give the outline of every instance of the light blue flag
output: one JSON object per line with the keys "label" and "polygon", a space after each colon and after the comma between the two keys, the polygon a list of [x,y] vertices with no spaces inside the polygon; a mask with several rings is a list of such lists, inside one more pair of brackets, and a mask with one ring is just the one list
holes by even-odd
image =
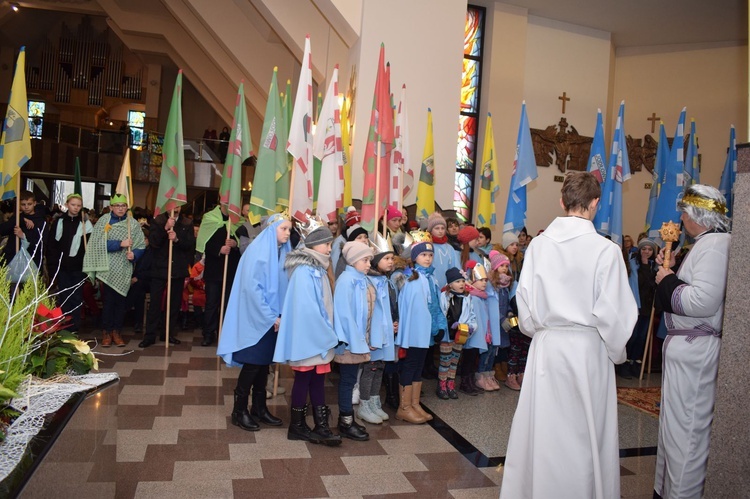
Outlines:
{"label": "light blue flag", "polygon": [[677,204],[684,194],[683,172],[684,168],[684,130],[686,107],[681,112],[663,179],[659,190],[659,194],[649,232],[649,237],[660,240],[659,230],[664,222],[680,223],[680,213]]}
{"label": "light blue flag", "polygon": [[525,101],[523,101],[514,164],[504,222],[503,232],[511,232],[518,233],[525,225],[527,204],[526,193],[526,185],[538,177],[526,108]]}
{"label": "light blue flag", "polygon": [[736,138],[734,126],[732,124],[730,131],[730,141],[726,160],[719,187],[719,190],[726,199],[726,204],[728,211],[726,215],[731,218],[732,216],[733,193],[733,189],[736,178],[737,170],[737,161]]}
{"label": "light blue flag", "polygon": [[649,202],[645,224],[645,231],[649,231],[652,224],[660,189],[663,182],[668,160],[670,152],[668,141],[663,123],[660,123],[660,133],[654,167],[652,174],[652,185],[649,196]]}
{"label": "light blue flag", "polygon": [[685,161],[684,172],[684,177],[685,189],[694,184],[700,183],[700,176],[698,159],[698,145],[696,131],[696,124],[694,119],[691,119],[691,129]]}
{"label": "light blue flag", "polygon": [[595,132],[588,162],[588,172],[592,173],[599,181],[601,189],[601,196],[597,212],[593,221],[594,226],[599,233],[603,235],[609,235],[609,223],[612,199],[612,180],[611,170],[607,166],[606,149],[604,141],[604,133],[602,115],[600,108],[597,114],[597,119]]}
{"label": "light blue flag", "polygon": [[609,165],[610,172],[614,172],[613,193],[613,198],[611,207],[610,224],[610,232],[611,240],[622,246],[623,224],[623,183],[631,178],[631,174],[624,127],[624,101],[622,101],[620,107],[611,149]]}

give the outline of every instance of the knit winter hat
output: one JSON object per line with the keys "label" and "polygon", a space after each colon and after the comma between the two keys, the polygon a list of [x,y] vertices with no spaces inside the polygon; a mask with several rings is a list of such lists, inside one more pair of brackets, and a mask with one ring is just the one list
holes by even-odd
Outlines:
{"label": "knit winter hat", "polygon": [[507,256],[495,250],[491,250],[489,254],[491,265],[491,269],[495,270],[502,265],[509,265],[510,262]]}
{"label": "knit winter hat", "polygon": [[426,231],[431,232],[435,227],[442,226],[447,228],[447,224],[443,216],[439,212],[435,212],[430,214],[427,220],[427,224]]}
{"label": "knit winter hat", "polygon": [[411,259],[414,263],[418,255],[425,252],[433,253],[434,252],[433,248],[433,244],[430,242],[424,241],[426,242],[421,242],[413,245],[411,249]]}
{"label": "knit winter hat", "polygon": [[358,241],[350,241],[345,244],[342,250],[342,254],[344,257],[347,264],[352,265],[358,261],[366,257],[373,257],[373,249],[368,245]]}
{"label": "knit winter hat", "polygon": [[312,248],[317,245],[322,244],[328,243],[333,241],[333,236],[331,231],[327,227],[323,226],[316,229],[309,234],[307,236],[304,240],[305,247]]}
{"label": "knit winter hat", "polygon": [[453,282],[461,279],[465,279],[464,275],[457,267],[452,267],[447,270],[445,274],[447,280],[447,284],[451,284]]}
{"label": "knit winter hat", "polygon": [[518,238],[514,233],[510,232],[504,232],[502,238],[502,246],[503,248],[507,248],[509,246],[514,243],[518,243],[519,242]]}
{"label": "knit winter hat", "polygon": [[402,212],[396,208],[392,206],[388,206],[387,209],[387,219],[390,220],[394,218],[402,218],[403,216]]}
{"label": "knit winter hat", "polygon": [[346,227],[350,227],[360,222],[361,218],[360,214],[354,206],[350,206],[347,210],[345,216],[345,223]]}
{"label": "knit winter hat", "polygon": [[458,232],[457,237],[458,241],[463,244],[466,244],[471,241],[479,237],[479,232],[475,227],[471,226],[465,226]]}
{"label": "knit winter hat", "polygon": [[655,254],[659,252],[659,248],[657,244],[653,240],[648,238],[644,238],[639,242],[637,246],[639,250],[643,247],[645,246],[649,246],[653,249],[654,253]]}
{"label": "knit winter hat", "polygon": [[358,224],[354,224],[346,230],[346,237],[347,241],[354,241],[359,235],[363,234],[367,235],[367,231]]}

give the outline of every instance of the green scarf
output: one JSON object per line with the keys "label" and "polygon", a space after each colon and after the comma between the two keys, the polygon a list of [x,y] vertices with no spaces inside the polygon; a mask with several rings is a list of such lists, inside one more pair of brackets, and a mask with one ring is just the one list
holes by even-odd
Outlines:
{"label": "green scarf", "polygon": [[[225,221],[219,205],[217,207],[203,215],[196,241],[196,250],[201,253],[205,253],[205,246],[209,239],[214,235],[216,231],[222,228],[226,230],[227,221]],[[239,222],[230,226],[230,231],[231,237],[237,240],[235,233],[237,229],[243,225],[244,220],[240,220]]]}
{"label": "green scarf", "polygon": [[93,228],[93,232],[84,257],[83,270],[92,280],[99,279],[121,295],[126,297],[130,287],[133,269],[133,264],[127,258],[127,248],[114,252],[107,252],[107,240],[123,240],[128,238],[128,224],[130,224],[133,244],[132,249],[145,249],[145,242],[142,230],[138,222],[131,217],[119,222],[110,225],[111,213],[101,217]]}

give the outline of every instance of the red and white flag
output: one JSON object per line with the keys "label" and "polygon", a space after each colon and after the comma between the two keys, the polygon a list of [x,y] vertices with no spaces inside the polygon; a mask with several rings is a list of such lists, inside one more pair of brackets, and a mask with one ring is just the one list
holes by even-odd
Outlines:
{"label": "red and white flag", "polygon": [[414,170],[409,161],[408,126],[408,120],[406,104],[406,85],[404,84],[402,88],[400,101],[398,107],[395,126],[394,139],[394,146],[391,165],[390,182],[390,196],[389,194],[390,205],[400,210],[406,202],[407,197],[414,191]]}
{"label": "red and white flag", "polygon": [[340,109],[338,103],[338,66],[336,64],[323,104],[317,123],[313,145],[313,155],[321,161],[321,168],[317,199],[317,214],[326,220],[331,221],[336,219],[338,209],[343,207],[344,176],[343,169],[344,165]]}
{"label": "red and white flag", "polygon": [[311,214],[313,205],[313,146],[312,123],[313,114],[312,93],[312,72],[310,42],[309,34],[306,39],[298,86],[292,117],[287,147],[287,151],[293,157],[294,181],[291,187],[291,198],[290,213],[298,220],[302,221],[306,220],[306,214]]}

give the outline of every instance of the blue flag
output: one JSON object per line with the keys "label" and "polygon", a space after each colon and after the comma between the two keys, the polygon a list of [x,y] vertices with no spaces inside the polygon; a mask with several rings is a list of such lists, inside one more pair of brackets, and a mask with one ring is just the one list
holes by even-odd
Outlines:
{"label": "blue flag", "polygon": [[595,132],[588,162],[588,172],[593,174],[600,183],[601,191],[601,197],[599,203],[597,212],[593,221],[594,226],[599,233],[603,235],[609,235],[609,223],[612,199],[612,185],[613,179],[611,174],[611,170],[607,167],[606,150],[604,140],[604,133],[602,115],[601,110],[598,110]]}
{"label": "blue flag", "polygon": [[668,141],[663,123],[660,123],[660,133],[654,167],[652,173],[652,185],[649,196],[649,201],[644,230],[648,232],[651,226],[659,194],[670,152]]}
{"label": "blue flag", "polygon": [[725,214],[730,218],[732,217],[733,189],[736,178],[737,170],[737,155],[735,129],[732,124],[730,131],[730,141],[726,160],[719,187],[719,190],[726,199],[726,206],[729,211]]}
{"label": "blue flag", "polygon": [[684,167],[684,130],[686,107],[681,112],[669,157],[659,190],[658,198],[649,230],[649,236],[653,239],[660,238],[659,230],[664,222],[680,223],[680,213],[677,207],[677,203],[682,197],[684,193],[683,173]]}
{"label": "blue flag", "polygon": [[623,183],[630,179],[631,174],[624,127],[624,101],[622,101],[620,107],[611,149],[609,165],[609,169],[613,174],[614,180],[612,194],[612,201],[610,219],[610,232],[611,240],[622,246],[623,222]]}
{"label": "blue flag", "polygon": [[698,148],[695,119],[691,119],[691,128],[687,151],[686,154],[684,170],[684,181],[686,190],[691,185],[700,183],[700,176],[698,160]]}
{"label": "blue flag", "polygon": [[525,225],[527,204],[526,191],[526,185],[538,176],[533,149],[529,125],[524,101],[522,105],[522,109],[513,168],[513,172],[510,184],[509,193],[504,222],[503,232],[519,232]]}

